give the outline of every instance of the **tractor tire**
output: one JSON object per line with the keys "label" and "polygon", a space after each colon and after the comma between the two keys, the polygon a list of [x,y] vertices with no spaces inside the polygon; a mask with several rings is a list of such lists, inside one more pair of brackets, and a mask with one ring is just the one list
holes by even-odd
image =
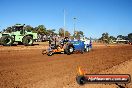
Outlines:
{"label": "tractor tire", "polygon": [[53,51],[52,53],[51,51],[47,53],[48,56],[52,56],[53,55]]}
{"label": "tractor tire", "polygon": [[76,80],[79,85],[83,85],[87,82],[86,81],[84,76],[78,76],[77,75]]}
{"label": "tractor tire", "polygon": [[0,46],[1,44],[1,37],[0,39]]}
{"label": "tractor tire", "polygon": [[64,50],[67,55],[69,55],[73,53],[74,52],[74,48],[73,44],[68,44]]}
{"label": "tractor tire", "polygon": [[10,36],[2,36],[1,39],[1,44],[4,46],[11,46],[13,43],[13,38]]}
{"label": "tractor tire", "polygon": [[82,50],[81,53],[82,54],[86,51],[84,50]]}
{"label": "tractor tire", "polygon": [[34,41],[33,42],[33,38],[30,36],[25,36],[23,39],[23,44],[26,46],[32,46]]}
{"label": "tractor tire", "polygon": [[86,47],[86,52],[89,52],[90,51],[89,47]]}

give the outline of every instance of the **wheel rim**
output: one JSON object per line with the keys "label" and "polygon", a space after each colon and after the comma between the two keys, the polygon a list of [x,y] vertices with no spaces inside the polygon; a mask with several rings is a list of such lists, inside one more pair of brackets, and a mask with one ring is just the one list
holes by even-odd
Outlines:
{"label": "wheel rim", "polygon": [[48,52],[50,53],[47,55],[51,56],[52,54],[52,52]]}
{"label": "wheel rim", "polygon": [[32,39],[29,39],[27,40],[28,44],[32,44]]}
{"label": "wheel rim", "polygon": [[87,47],[86,49],[87,53],[89,50]]}
{"label": "wheel rim", "polygon": [[12,40],[10,38],[6,38],[8,39],[5,39],[5,43],[8,44],[10,44]]}
{"label": "wheel rim", "polygon": [[52,53],[49,54],[52,55]]}
{"label": "wheel rim", "polygon": [[69,50],[71,54],[73,52],[73,48],[71,46]]}

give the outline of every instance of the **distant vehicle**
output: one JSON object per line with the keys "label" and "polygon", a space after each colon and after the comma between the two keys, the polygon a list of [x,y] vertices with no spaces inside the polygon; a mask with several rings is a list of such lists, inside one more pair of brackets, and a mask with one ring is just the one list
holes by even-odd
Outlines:
{"label": "distant vehicle", "polygon": [[126,44],[130,41],[128,40],[126,40],[121,38],[117,38],[116,42],[118,43],[122,43]]}
{"label": "distant vehicle", "polygon": [[131,39],[128,43],[128,44],[132,45],[132,41]]}
{"label": "distant vehicle", "polygon": [[2,45],[6,46],[10,46],[15,42],[21,43],[25,45],[25,46],[29,46],[33,45],[34,40],[38,39],[37,38],[37,33],[34,33],[30,31],[30,32],[25,30],[24,27],[25,24],[21,25],[22,24],[16,24],[12,30],[12,32],[11,33],[7,33],[5,32],[0,34],[0,41]]}

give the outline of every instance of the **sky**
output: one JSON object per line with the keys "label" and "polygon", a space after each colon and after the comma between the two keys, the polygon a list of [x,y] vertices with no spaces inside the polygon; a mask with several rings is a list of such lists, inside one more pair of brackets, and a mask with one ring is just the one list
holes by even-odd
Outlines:
{"label": "sky", "polygon": [[[34,27],[40,25],[40,24],[44,25],[47,29],[56,29],[56,31],[60,30],[58,29],[64,27],[64,8],[65,10],[65,18],[66,30],[67,30],[72,34],[73,34],[74,24],[75,22],[75,30],[79,31],[83,31],[85,36],[88,37],[97,38],[101,37],[102,33],[108,32],[110,36],[111,35],[116,37],[118,35],[122,35],[126,36],[128,33],[132,33],[132,0],[0,0],[0,30],[4,29],[17,23],[23,24],[30,25]],[[73,19],[76,18],[76,20]]]}

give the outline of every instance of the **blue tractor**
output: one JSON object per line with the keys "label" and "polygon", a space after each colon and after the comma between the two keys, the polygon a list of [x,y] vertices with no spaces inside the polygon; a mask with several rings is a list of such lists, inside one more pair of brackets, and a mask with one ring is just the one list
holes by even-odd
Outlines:
{"label": "blue tractor", "polygon": [[92,48],[92,44],[90,40],[90,42],[86,41],[78,40],[69,40],[68,37],[66,37],[63,39],[62,40],[59,44],[56,44],[56,40],[55,39],[55,44],[49,44],[49,46],[50,46],[48,50],[44,50],[43,49],[42,54],[47,54],[48,56],[52,56],[53,54],[60,53],[64,53],[68,55],[69,55],[75,52],[79,52],[84,53],[82,52],[87,52]]}
{"label": "blue tractor", "polygon": [[81,53],[85,52],[89,52],[90,51],[92,47],[92,43],[91,40],[87,41],[81,40],[70,40],[72,41],[68,41],[72,44],[73,44],[74,48],[74,52],[81,52]]}

